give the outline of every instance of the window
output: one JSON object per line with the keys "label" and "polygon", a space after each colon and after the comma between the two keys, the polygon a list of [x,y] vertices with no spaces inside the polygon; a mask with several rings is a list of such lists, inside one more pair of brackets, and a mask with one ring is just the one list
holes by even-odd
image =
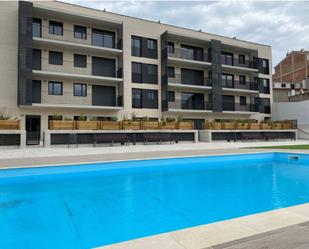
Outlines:
{"label": "window", "polygon": [[132,82],[137,83],[142,83],[142,64],[140,63],[132,62]]}
{"label": "window", "polygon": [[247,84],[246,83],[246,76],[242,75],[239,75],[239,83],[243,85]]}
{"label": "window", "polygon": [[131,50],[132,56],[136,56],[141,57],[142,53],[141,52],[141,38],[132,36],[132,38],[131,43],[132,41],[131,47],[132,45]]}
{"label": "window", "polygon": [[103,47],[114,48],[115,46],[115,34],[114,32],[104,31],[105,30],[92,29],[92,45],[100,46]]}
{"label": "window", "polygon": [[147,48],[153,50],[157,50],[157,41],[153,39],[147,39]]}
{"label": "window", "polygon": [[37,70],[41,70],[41,50],[39,49],[33,49],[32,52],[33,52],[32,55],[32,69]]}
{"label": "window", "polygon": [[42,29],[41,23],[41,19],[37,18],[33,18],[32,27],[32,36],[35,37],[41,37],[41,27]]}
{"label": "window", "polygon": [[55,21],[49,21],[49,34],[58,35],[63,35],[63,23]]}
{"label": "window", "polygon": [[49,80],[48,87],[48,94],[51,95],[62,95],[63,93],[63,86],[62,82],[50,81]]}
{"label": "window", "polygon": [[81,83],[74,83],[73,89],[74,95],[75,96],[86,97],[87,95],[87,84]]}
{"label": "window", "polygon": [[203,48],[190,46],[186,45],[181,45],[181,58],[192,60],[203,61]]}
{"label": "window", "polygon": [[168,77],[174,78],[175,76],[175,68],[173,67],[168,67]]}
{"label": "window", "polygon": [[281,87],[284,88],[286,87],[286,84],[283,83],[282,85],[281,83]]}
{"label": "window", "polygon": [[132,108],[142,108],[142,90],[140,89],[132,89]]}
{"label": "window", "polygon": [[234,75],[228,74],[222,74],[221,79],[222,77],[222,87],[229,88],[234,88]]}
{"label": "window", "polygon": [[74,38],[81,39],[87,39],[87,27],[84,26],[74,25]]}
{"label": "window", "polygon": [[74,67],[78,67],[85,68],[87,67],[87,57],[86,55],[74,54]]}
{"label": "window", "polygon": [[175,51],[174,47],[174,43],[172,42],[168,42],[168,53],[174,53]]}
{"label": "window", "polygon": [[151,101],[158,99],[157,98],[157,91],[155,90],[149,90],[147,93],[147,99]]}
{"label": "window", "polygon": [[271,93],[270,92],[270,88],[269,79],[265,79],[261,78],[260,81],[261,79],[261,85],[262,89],[261,89],[262,91],[260,92],[267,94]]}
{"label": "window", "polygon": [[168,91],[168,101],[171,102],[175,102],[175,92],[173,91]]}
{"label": "window", "polygon": [[62,52],[50,51],[49,52],[49,64],[58,65],[63,65],[63,54]]}
{"label": "window", "polygon": [[100,57],[96,57],[92,56],[92,73],[93,75],[111,77],[115,77],[116,73],[116,63],[115,59],[104,58]]}
{"label": "window", "polygon": [[181,84],[199,85],[204,85],[204,71],[200,70],[189,69],[185,68],[181,68]]}
{"label": "window", "polygon": [[245,64],[245,55],[241,55],[240,53],[239,58],[239,64]]}
{"label": "window", "polygon": [[246,96],[241,96],[239,97],[240,99],[240,105],[243,105],[241,106],[246,105],[247,105],[246,100]]}
{"label": "window", "polygon": [[263,59],[262,62],[263,69],[264,68],[268,68],[268,60],[267,59]]}
{"label": "window", "polygon": [[233,53],[227,52],[222,52],[221,55],[221,60],[223,64],[229,65],[233,65]]}

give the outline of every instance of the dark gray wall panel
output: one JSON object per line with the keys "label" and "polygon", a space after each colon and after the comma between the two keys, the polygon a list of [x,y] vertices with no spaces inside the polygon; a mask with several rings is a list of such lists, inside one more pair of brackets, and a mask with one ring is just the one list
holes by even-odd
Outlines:
{"label": "dark gray wall panel", "polygon": [[168,73],[167,75],[168,69],[168,62],[167,64],[168,56],[168,51],[167,46],[168,48],[167,35],[167,31],[161,35],[160,43],[161,41],[161,101],[162,111],[167,111],[168,107],[168,86],[167,88],[168,82]]}
{"label": "dark gray wall panel", "polygon": [[211,94],[212,99],[210,101],[212,104],[212,108],[214,112],[222,112],[222,88],[221,75],[222,71],[221,56],[221,41],[217,40],[211,40],[211,58],[212,66],[211,70],[212,74],[211,76],[212,80],[212,96]]}
{"label": "dark gray wall panel", "polygon": [[115,106],[116,104],[116,91],[115,87],[105,86],[93,85],[92,88],[92,103],[93,105],[106,106]]}
{"label": "dark gray wall panel", "polygon": [[31,87],[32,81],[32,33],[33,5],[31,2],[27,2],[21,1],[19,4],[19,18],[18,23],[19,23],[18,46],[18,101],[17,101],[19,105],[31,105],[32,99],[32,85]]}

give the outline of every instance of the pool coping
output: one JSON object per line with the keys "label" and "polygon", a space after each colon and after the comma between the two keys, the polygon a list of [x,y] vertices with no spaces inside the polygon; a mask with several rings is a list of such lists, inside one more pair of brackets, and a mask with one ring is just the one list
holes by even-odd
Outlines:
{"label": "pool coping", "polygon": [[[215,156],[238,155],[252,154],[269,153],[280,153],[303,154],[309,154],[309,151],[284,150],[274,149],[265,149],[250,151],[253,149],[245,149],[243,148],[239,149],[231,149],[227,150],[225,149],[218,153],[220,150],[210,151],[210,150],[203,152],[195,154],[190,154],[198,150],[186,151],[173,151],[170,153],[187,153],[191,155],[172,155],[168,156],[160,155],[160,153],[164,153],[164,151],[155,151],[149,153],[157,153],[159,154],[154,156],[148,157],[143,157],[143,153],[136,152],[124,153],[127,158],[116,160],[115,159],[107,160],[83,161],[83,160],[76,162],[64,162],[67,160],[65,159],[76,158],[76,156],[58,156],[59,160],[64,159],[63,163],[61,162],[53,164],[50,163],[46,164],[34,163],[30,163],[26,158],[8,159],[0,159],[0,170],[15,169],[37,168],[44,167],[50,167],[73,166],[87,164],[94,164],[105,163],[118,162],[133,161],[152,160],[167,159],[180,158],[204,157]],[[3,166],[2,163],[9,162],[15,163],[13,162],[17,160],[25,163],[17,166],[13,166],[8,163],[8,165]],[[109,156],[113,156],[117,157],[119,154],[110,153]],[[44,161],[45,157],[37,157],[38,161],[42,160]],[[133,154],[133,157],[128,156]],[[90,155],[94,157],[97,155]],[[53,159],[53,157],[48,159]]]}
{"label": "pool coping", "polygon": [[243,239],[249,239],[265,233],[274,232],[279,229],[287,228],[291,226],[309,222],[309,203],[303,204],[269,211],[241,217],[204,225],[191,227],[184,229],[174,231],[127,241],[100,247],[96,247],[96,249],[180,249],[204,249],[218,247],[218,245],[227,244],[233,244],[233,241],[237,241]]}

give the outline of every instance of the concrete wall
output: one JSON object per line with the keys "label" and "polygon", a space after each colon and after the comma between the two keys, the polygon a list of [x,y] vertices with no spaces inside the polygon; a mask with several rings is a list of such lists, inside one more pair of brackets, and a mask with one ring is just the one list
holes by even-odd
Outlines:
{"label": "concrete wall", "polygon": [[302,125],[309,124],[309,101],[303,101],[301,102],[283,102],[273,103],[273,108],[272,119],[277,120],[297,120],[299,125]]}

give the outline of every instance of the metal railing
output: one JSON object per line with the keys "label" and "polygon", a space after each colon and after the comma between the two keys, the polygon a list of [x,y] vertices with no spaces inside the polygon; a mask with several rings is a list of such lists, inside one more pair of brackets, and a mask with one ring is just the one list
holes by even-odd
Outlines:
{"label": "metal railing", "polygon": [[[92,32],[89,32],[89,28],[88,30],[87,28],[86,39],[76,38],[75,35],[74,29],[70,29],[63,27],[62,30],[62,35],[50,34],[49,31],[49,26],[43,25],[41,25],[41,32],[35,33],[33,31],[32,36],[33,38],[37,37],[40,38],[44,38],[61,41],[69,42],[86,45],[90,45],[96,47],[100,47],[114,49],[122,49],[122,39],[115,40],[114,42],[115,43],[110,46],[104,46],[104,44],[100,45],[94,44],[92,38]],[[116,30],[114,34],[117,34]]]}
{"label": "metal railing", "polygon": [[197,80],[187,80],[185,79],[187,78],[180,74],[175,74],[174,77],[168,77],[168,82],[174,84],[182,84],[186,85],[201,86],[212,86],[212,84],[211,79],[205,77]]}
{"label": "metal railing", "polygon": [[222,104],[223,108],[223,111],[233,111],[250,112],[258,112],[258,105],[254,104],[250,104],[242,105],[239,103],[227,103],[223,102]]}
{"label": "metal railing", "polygon": [[289,102],[299,102],[309,100],[309,92],[305,92],[301,94],[292,95],[294,96],[289,96]]}
{"label": "metal railing", "polygon": [[[80,74],[90,76],[99,76],[117,78],[122,78],[122,69],[120,68],[116,70],[114,76],[106,76],[94,73],[93,72],[92,67],[92,63],[86,63],[86,67],[74,67],[74,61],[72,60],[64,60],[62,61],[62,65],[49,64],[49,59],[45,58],[42,58],[40,63],[36,62],[36,63],[33,64],[37,65],[32,69],[34,70],[38,70],[56,72],[63,73]],[[38,65],[40,64],[40,68]]]}
{"label": "metal railing", "polygon": [[227,57],[223,55],[221,57],[221,63],[225,65],[227,65],[239,67],[249,68],[254,69],[258,69],[258,63],[254,61],[248,60],[246,60],[242,61],[238,59],[240,58],[235,58]]}
{"label": "metal railing", "polygon": [[211,61],[210,57],[208,53],[198,53],[188,49],[180,48],[175,48],[173,53],[168,52],[168,56],[171,57],[184,59],[198,61],[207,62],[211,62]]}
{"label": "metal railing", "polygon": [[191,110],[211,110],[211,106],[210,103],[203,101],[193,101],[179,100],[179,99],[177,100],[168,102],[168,108],[171,109]]}
{"label": "metal railing", "polygon": [[259,90],[259,86],[258,83],[254,82],[247,82],[249,81],[243,82],[235,80],[222,80],[222,87],[225,88],[239,89],[248,90],[252,90],[257,91]]}

